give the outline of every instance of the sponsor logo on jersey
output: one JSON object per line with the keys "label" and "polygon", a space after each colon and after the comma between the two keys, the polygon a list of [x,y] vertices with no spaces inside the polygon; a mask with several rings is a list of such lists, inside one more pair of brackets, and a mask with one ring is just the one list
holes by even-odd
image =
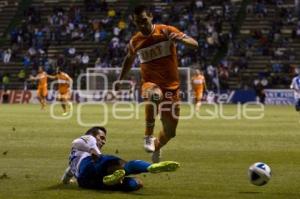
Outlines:
{"label": "sponsor logo on jersey", "polygon": [[172,42],[168,40],[169,41],[163,41],[147,47],[145,48],[139,49],[137,52],[138,57],[140,61],[140,63],[144,63],[161,58],[167,56],[171,55],[171,46]]}

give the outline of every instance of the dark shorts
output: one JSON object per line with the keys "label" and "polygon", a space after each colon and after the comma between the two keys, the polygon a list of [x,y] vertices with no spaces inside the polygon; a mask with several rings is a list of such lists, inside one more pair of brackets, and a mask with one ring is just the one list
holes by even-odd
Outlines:
{"label": "dark shorts", "polygon": [[83,159],[80,164],[79,169],[79,173],[77,179],[77,181],[80,187],[91,189],[106,189],[106,187],[103,183],[102,180],[104,176],[112,174],[108,172],[110,166],[119,165],[121,160],[119,157],[107,155],[103,155],[103,156],[95,161],[90,156]]}

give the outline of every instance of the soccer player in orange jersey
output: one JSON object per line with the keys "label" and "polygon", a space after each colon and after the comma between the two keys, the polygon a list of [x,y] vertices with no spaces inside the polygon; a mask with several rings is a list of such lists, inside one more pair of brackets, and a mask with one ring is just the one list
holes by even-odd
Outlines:
{"label": "soccer player in orange jersey", "polygon": [[[153,18],[152,14],[147,7],[141,5],[136,7],[133,14],[133,19],[138,31],[131,39],[128,46],[128,53],[124,60],[119,80],[123,80],[126,75],[130,70],[136,56],[137,56],[140,62],[142,81],[142,95],[145,102],[152,102],[145,105],[146,123],[144,145],[145,150],[148,152],[152,152],[152,162],[158,162],[160,157],[160,149],[172,138],[176,135],[176,128],[178,123],[179,109],[179,79],[177,58],[176,49],[176,42],[180,42],[191,48],[198,48],[198,43],[192,38],[186,35],[173,26],[152,23]],[[163,127],[156,139],[153,135],[154,126],[157,110],[159,110]]]}
{"label": "soccer player in orange jersey", "polygon": [[47,73],[43,70],[43,67],[39,67],[38,70],[38,74],[34,77],[35,76],[30,76],[29,80],[38,80],[37,94],[39,102],[41,103],[41,109],[44,110],[46,106],[46,98],[48,94],[48,90],[47,86],[48,86],[47,80],[48,82],[48,77]]}
{"label": "soccer player in orange jersey", "polygon": [[202,72],[203,71],[201,71],[197,69],[195,72],[194,76],[192,77],[191,82],[194,93],[196,109],[196,111],[199,111],[201,105],[201,101],[203,96],[203,94],[206,89],[206,83],[205,78]]}
{"label": "soccer player in orange jersey", "polygon": [[66,73],[61,71],[60,68],[57,68],[56,71],[56,75],[54,76],[49,76],[49,78],[54,79],[56,79],[58,82],[58,96],[57,100],[61,102],[61,104],[63,111],[63,115],[67,115],[68,114],[67,109],[67,105],[71,111],[72,107],[72,103],[69,101],[71,96],[71,87],[73,83],[73,81],[71,77]]}

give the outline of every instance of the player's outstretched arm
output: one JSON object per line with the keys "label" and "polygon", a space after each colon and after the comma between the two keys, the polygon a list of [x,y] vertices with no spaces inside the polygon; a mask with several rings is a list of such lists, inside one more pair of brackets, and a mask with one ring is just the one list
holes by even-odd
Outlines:
{"label": "player's outstretched arm", "polygon": [[196,40],[180,31],[176,28],[172,26],[167,26],[167,27],[164,31],[166,35],[169,39],[174,41],[177,42],[181,42],[188,47],[193,48],[198,48],[198,42]]}
{"label": "player's outstretched arm", "polygon": [[128,53],[125,58],[122,64],[122,70],[119,77],[119,80],[123,80],[126,75],[127,75],[131,68],[135,58],[135,55],[134,55],[130,53]]}
{"label": "player's outstretched arm", "polygon": [[29,81],[33,81],[38,80],[38,77],[37,77],[30,75],[28,79]]}
{"label": "player's outstretched arm", "polygon": [[48,75],[46,76],[50,79],[56,79],[56,76],[46,74]]}
{"label": "player's outstretched arm", "polygon": [[[188,47],[196,49],[197,47],[198,49],[198,42],[196,40],[189,36],[185,35],[185,36],[180,38],[180,37],[176,40],[180,42],[181,42]],[[177,34],[175,33],[171,33],[170,37],[171,36],[173,35],[171,34]]]}

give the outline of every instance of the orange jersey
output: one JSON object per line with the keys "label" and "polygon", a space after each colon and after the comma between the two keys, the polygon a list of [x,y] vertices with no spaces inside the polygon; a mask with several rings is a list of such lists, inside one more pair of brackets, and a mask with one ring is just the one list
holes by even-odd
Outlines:
{"label": "orange jersey", "polygon": [[192,79],[192,85],[194,89],[194,90],[198,90],[203,91],[205,86],[205,77],[202,75],[196,75],[198,76],[194,76]]}
{"label": "orange jersey", "polygon": [[177,58],[175,42],[171,41],[168,37],[171,33],[176,33],[183,37],[184,33],[180,32],[176,27],[159,24],[153,26],[153,30],[151,34],[146,36],[139,32],[134,35],[131,39],[129,45],[129,50],[131,54],[135,54],[138,56],[140,63],[142,79],[142,82],[150,82],[154,83],[159,86],[163,89],[175,89],[179,88],[179,79]]}
{"label": "orange jersey", "polygon": [[70,85],[70,81],[71,79],[68,74],[64,73],[65,72],[60,72],[60,73],[56,75],[56,77],[58,80],[58,89],[60,93],[65,93],[69,91]]}
{"label": "orange jersey", "polygon": [[38,89],[41,88],[47,88],[47,79],[48,81],[47,73],[45,72],[40,72],[42,73],[38,73],[37,77],[38,81]]}

